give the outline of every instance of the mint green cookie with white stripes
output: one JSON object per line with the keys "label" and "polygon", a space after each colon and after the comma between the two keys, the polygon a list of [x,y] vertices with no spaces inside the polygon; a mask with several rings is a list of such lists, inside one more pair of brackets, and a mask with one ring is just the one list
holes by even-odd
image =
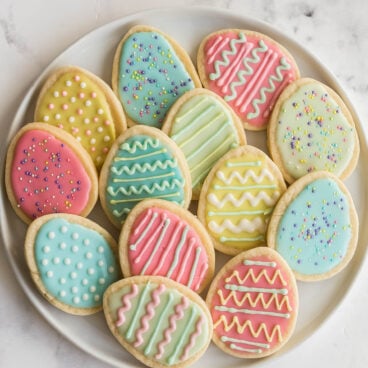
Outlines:
{"label": "mint green cookie with white stripes", "polygon": [[162,130],[172,138],[183,152],[188,163],[192,180],[193,194],[193,198],[198,198],[204,180],[215,163],[225,154],[230,150],[246,143],[245,133],[240,120],[228,105],[216,94],[206,89],[198,88],[184,94],[173,106],[170,110],[164,122]]}
{"label": "mint green cookie with white stripes", "polygon": [[142,126],[134,126],[118,137],[111,148],[100,173],[99,192],[102,207],[109,219],[116,227],[120,228],[124,222],[128,214],[134,206],[144,199],[161,199],[171,201],[185,208],[189,206],[192,193],[192,188],[190,172],[184,156],[178,146],[165,134],[157,128]]}

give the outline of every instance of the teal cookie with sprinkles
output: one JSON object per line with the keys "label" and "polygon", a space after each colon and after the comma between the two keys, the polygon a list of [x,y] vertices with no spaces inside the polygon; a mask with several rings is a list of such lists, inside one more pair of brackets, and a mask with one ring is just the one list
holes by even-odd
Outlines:
{"label": "teal cookie with sprinkles", "polygon": [[201,83],[190,57],[178,43],[169,36],[157,29],[143,25],[138,25],[131,28],[125,35],[118,45],[114,58],[112,76],[112,88],[120,100],[126,115],[129,126],[141,124],[160,128],[168,110],[175,101],[185,92],[197,87],[201,87]]}
{"label": "teal cookie with sprinkles", "polygon": [[141,201],[148,198],[168,200],[177,204],[184,208],[188,207],[191,199],[192,191],[190,172],[185,157],[174,141],[160,130],[156,128],[138,125],[129,129],[118,137],[111,148],[100,173],[99,190],[101,205],[109,219],[119,229],[132,208]]}
{"label": "teal cookie with sprinkles", "polygon": [[271,217],[267,234],[268,246],[277,250],[288,263],[295,274],[297,279],[303,281],[315,281],[330,278],[346,267],[354,254],[358,239],[359,223],[353,200],[348,190],[341,180],[331,173],[324,171],[320,171],[306,175],[291,185],[278,202]]}
{"label": "teal cookie with sprinkles", "polygon": [[343,180],[349,176],[355,168],[359,157],[359,141],[352,115],[340,96],[333,90],[320,82],[310,78],[302,78],[288,86],[281,94],[274,108],[268,128],[268,146],[272,158],[280,168],[286,181],[290,183],[308,173],[320,170],[331,172]]}
{"label": "teal cookie with sprinkles", "polygon": [[96,223],[83,217],[69,214],[49,214],[41,217],[32,222],[27,231],[25,242],[25,254],[28,267],[32,278],[40,292],[52,305],[65,312],[76,315],[89,315],[102,310],[103,295],[108,286],[121,278],[120,270],[117,253],[117,244],[110,234]]}

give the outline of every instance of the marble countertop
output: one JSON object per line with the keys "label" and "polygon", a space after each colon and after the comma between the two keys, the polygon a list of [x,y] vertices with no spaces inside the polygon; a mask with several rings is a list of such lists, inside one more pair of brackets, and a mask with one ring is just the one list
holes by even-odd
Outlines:
{"label": "marble countertop", "polygon": [[[304,0],[158,0],[154,2],[146,0],[125,1],[117,0],[86,0],[66,1],[60,0],[48,1],[0,0],[0,90],[1,102],[0,117],[1,131],[5,133],[14,116],[19,103],[33,81],[56,56],[81,36],[101,25],[134,12],[155,7],[196,6],[208,6],[232,10],[236,14],[252,16],[270,23],[302,44],[318,57],[336,76],[350,98],[364,126],[368,116],[368,23],[366,19],[368,4],[365,0]],[[0,367],[25,367],[74,368],[84,366],[91,368],[107,367],[107,365],[79,349],[51,327],[29,301],[19,285],[7,259],[5,249],[0,245]],[[345,367],[368,367],[367,335],[368,321],[366,310],[368,303],[368,284],[365,276],[368,272],[368,260],[365,259],[360,274],[347,297],[334,314],[307,340],[286,354],[264,361],[260,367],[297,367],[324,366],[340,368]]]}

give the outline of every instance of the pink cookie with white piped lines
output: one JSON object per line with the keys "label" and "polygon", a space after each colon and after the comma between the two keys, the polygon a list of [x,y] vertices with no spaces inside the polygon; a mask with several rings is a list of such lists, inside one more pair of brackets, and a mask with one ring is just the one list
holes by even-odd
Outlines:
{"label": "pink cookie with white piped lines", "polygon": [[131,211],[126,220],[122,229],[119,241],[120,260],[123,273],[126,277],[138,275],[152,275],[165,276],[186,286],[199,293],[208,285],[212,278],[214,273],[215,254],[212,242],[207,232],[197,218],[188,211],[175,204],[164,200],[150,199],[141,202]]}
{"label": "pink cookie with white piped lines", "polygon": [[279,95],[288,84],[299,78],[299,70],[295,61],[286,49],[268,36],[252,31],[236,29],[223,29],[208,35],[202,42],[199,48],[197,59],[198,70],[200,78],[204,86],[224,98],[243,122],[245,128],[251,130],[262,130],[266,129],[273,107]]}

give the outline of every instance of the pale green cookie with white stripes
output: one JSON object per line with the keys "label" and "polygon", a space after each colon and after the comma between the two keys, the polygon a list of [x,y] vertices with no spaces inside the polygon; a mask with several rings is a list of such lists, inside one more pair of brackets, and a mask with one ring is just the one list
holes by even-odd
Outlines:
{"label": "pale green cookie with white stripes", "polygon": [[225,101],[214,93],[206,89],[198,88],[185,93],[181,98],[179,98],[170,110],[163,124],[162,130],[172,138],[183,152],[186,158],[191,174],[193,190],[193,199],[198,199],[202,184],[208,173],[216,162],[226,153],[230,150],[239,146],[246,144],[246,137],[240,120]]}
{"label": "pale green cookie with white stripes", "polygon": [[249,145],[245,145],[229,151],[211,170],[204,183],[200,195],[198,207],[198,218],[203,223],[210,235],[217,250],[223,253],[233,255],[264,244],[266,231],[273,209],[280,197],[286,191],[286,186],[279,168],[264,152],[257,148]]}
{"label": "pale green cookie with white stripes", "polygon": [[176,203],[184,208],[188,208],[191,198],[192,190],[191,179],[189,169],[183,154],[174,141],[160,130],[156,128],[138,125],[129,129],[117,138],[110,150],[101,170],[99,184],[99,194],[102,207],[109,219],[116,227],[120,228],[124,222],[128,214],[134,206],[144,199],[162,199]]}

